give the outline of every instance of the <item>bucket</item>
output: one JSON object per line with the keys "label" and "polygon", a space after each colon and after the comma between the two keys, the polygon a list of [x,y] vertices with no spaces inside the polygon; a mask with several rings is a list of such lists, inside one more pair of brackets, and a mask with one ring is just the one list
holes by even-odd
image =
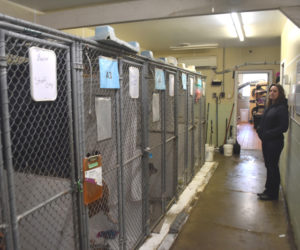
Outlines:
{"label": "bucket", "polygon": [[248,122],[249,118],[248,120],[249,113],[249,109],[240,109],[240,114],[241,122]]}
{"label": "bucket", "polygon": [[227,156],[232,156],[233,149],[233,145],[231,144],[226,144],[222,147],[224,147],[224,155]]}
{"label": "bucket", "polygon": [[214,157],[214,146],[209,146],[209,144],[205,144],[205,161],[208,162],[212,162]]}

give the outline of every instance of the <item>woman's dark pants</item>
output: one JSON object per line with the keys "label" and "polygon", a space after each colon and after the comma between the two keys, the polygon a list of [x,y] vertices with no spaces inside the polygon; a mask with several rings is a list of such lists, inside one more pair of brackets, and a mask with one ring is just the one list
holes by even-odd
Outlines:
{"label": "woman's dark pants", "polygon": [[263,153],[266,169],[267,167],[267,175],[265,187],[266,189],[266,193],[271,196],[275,198],[277,198],[279,193],[280,179],[279,165],[278,165],[280,157],[281,152],[284,144],[282,139],[277,139],[279,140],[265,141],[262,143],[262,147]]}

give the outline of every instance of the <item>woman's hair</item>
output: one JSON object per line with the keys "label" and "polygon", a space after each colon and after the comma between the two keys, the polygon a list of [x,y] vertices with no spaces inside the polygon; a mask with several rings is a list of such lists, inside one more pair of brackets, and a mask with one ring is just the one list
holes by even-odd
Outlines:
{"label": "woman's hair", "polygon": [[282,86],[283,85],[277,84],[271,84],[269,88],[269,92],[270,90],[274,85],[278,90],[278,97],[274,102],[270,99],[268,97],[267,103],[267,107],[268,107],[273,104],[281,103],[285,102],[285,92]]}

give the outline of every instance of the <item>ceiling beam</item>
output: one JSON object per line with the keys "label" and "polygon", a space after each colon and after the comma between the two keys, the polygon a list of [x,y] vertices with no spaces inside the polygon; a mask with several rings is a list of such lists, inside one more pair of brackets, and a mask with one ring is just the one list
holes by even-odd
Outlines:
{"label": "ceiling beam", "polygon": [[281,9],[293,6],[300,6],[299,0],[287,0],[283,1],[273,0],[253,0],[249,1],[237,0],[161,0],[137,0],[135,1],[128,1],[77,8],[46,13],[38,16],[37,23],[58,29],[63,29],[93,26],[117,23],[138,21],[159,19],[168,18],[182,17],[224,13],[235,12],[255,11],[260,10]]}
{"label": "ceiling beam", "polygon": [[295,6],[297,7],[282,7],[281,10],[284,14],[285,15],[296,25],[297,25],[299,29],[300,27],[300,6]]}

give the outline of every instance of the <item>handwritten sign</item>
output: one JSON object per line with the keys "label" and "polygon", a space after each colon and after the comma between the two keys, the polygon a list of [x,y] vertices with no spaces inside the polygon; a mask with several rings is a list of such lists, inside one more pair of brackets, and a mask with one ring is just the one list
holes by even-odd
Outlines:
{"label": "handwritten sign", "polygon": [[38,102],[43,101],[52,101],[56,100],[57,96],[57,74],[56,55],[54,51],[46,49],[35,47],[31,47],[29,50],[29,57],[30,79],[30,86],[31,96],[33,100]]}

